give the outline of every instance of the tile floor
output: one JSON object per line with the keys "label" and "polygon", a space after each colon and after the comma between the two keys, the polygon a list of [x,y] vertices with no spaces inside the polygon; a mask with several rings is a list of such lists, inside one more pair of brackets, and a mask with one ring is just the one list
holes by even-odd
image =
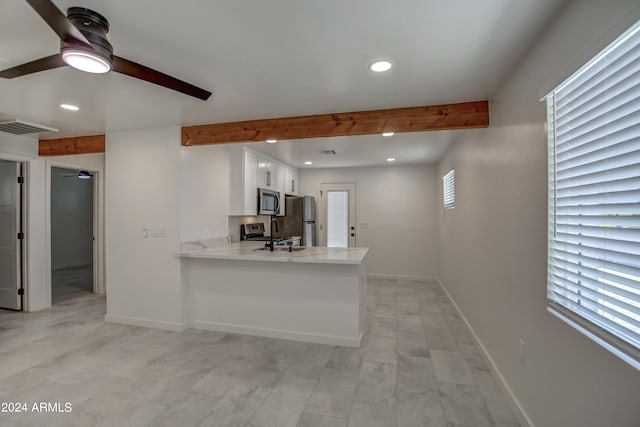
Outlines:
{"label": "tile floor", "polygon": [[0,426],[238,426],[317,427],[322,426],[377,427],[434,426],[518,426],[517,421],[473,341],[450,301],[437,283],[383,280],[369,280],[367,333],[361,349],[349,348],[195,330],[171,332],[103,322],[105,303],[104,297],[90,294],[67,300],[45,311],[30,313],[0,312],[0,402],[25,402],[31,411],[33,403],[72,404],[72,412],[38,413],[0,413]]}
{"label": "tile floor", "polygon": [[93,265],[73,267],[62,269],[52,271],[52,304],[57,304],[64,301],[81,296],[85,296],[93,292]]}

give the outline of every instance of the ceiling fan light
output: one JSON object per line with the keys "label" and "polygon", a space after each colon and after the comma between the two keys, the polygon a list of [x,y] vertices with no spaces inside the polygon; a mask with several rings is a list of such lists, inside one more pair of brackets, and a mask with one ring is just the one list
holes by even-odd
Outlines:
{"label": "ceiling fan light", "polygon": [[66,49],[62,51],[62,58],[65,63],[72,67],[85,72],[94,73],[108,73],[112,68],[112,64],[104,58],[94,53],[76,49]]}

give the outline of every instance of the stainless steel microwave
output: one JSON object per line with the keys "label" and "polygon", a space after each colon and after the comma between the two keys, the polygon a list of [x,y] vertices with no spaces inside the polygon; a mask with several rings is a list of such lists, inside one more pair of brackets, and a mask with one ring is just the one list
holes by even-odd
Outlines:
{"label": "stainless steel microwave", "polygon": [[258,215],[277,215],[279,211],[280,205],[280,192],[272,190],[262,188],[258,188]]}

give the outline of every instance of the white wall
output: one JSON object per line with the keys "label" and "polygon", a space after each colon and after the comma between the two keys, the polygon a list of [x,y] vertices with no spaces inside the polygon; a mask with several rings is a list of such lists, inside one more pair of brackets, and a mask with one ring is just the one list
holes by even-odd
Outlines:
{"label": "white wall", "polygon": [[[180,235],[180,127],[134,131],[111,132],[106,135],[106,208],[107,313],[106,320],[132,324],[178,330],[183,328],[181,271],[179,258],[174,255],[179,251]],[[166,237],[143,237],[143,228],[165,229]]]}
{"label": "white wall", "polygon": [[229,234],[227,217],[228,197],[228,149],[226,145],[212,146],[180,147],[180,240],[185,241],[225,237]]}
{"label": "white wall", "polygon": [[26,311],[34,311],[46,308],[51,305],[50,271],[47,253],[47,228],[48,212],[46,208],[46,185],[47,176],[45,159],[29,160],[27,181],[28,185],[27,198],[27,268]]}
{"label": "white wall", "polygon": [[317,210],[321,209],[320,190],[322,183],[333,183],[356,182],[356,246],[371,248],[367,258],[367,273],[373,275],[384,275],[426,278],[437,276],[438,253],[437,248],[437,208],[438,180],[435,166],[427,165],[390,165],[379,167],[320,169],[305,169],[300,171],[300,194],[316,196]]}
{"label": "white wall", "polygon": [[76,170],[57,168],[52,168],[51,175],[51,266],[52,270],[78,266],[89,265],[93,263],[93,179],[78,179]]}
{"label": "white wall", "polygon": [[[539,102],[541,89],[559,72],[578,67],[571,59],[596,45],[603,46],[602,36],[622,18],[628,26],[640,17],[637,1],[575,1],[569,4],[516,70],[491,99],[491,125],[489,129],[464,132],[440,162],[438,178],[453,167],[456,171],[456,208],[445,212],[439,209],[440,278],[470,324],[530,420],[537,426],[618,426],[640,426],[640,373],[622,361],[546,312],[547,160],[545,126],[546,114],[544,102]],[[526,343],[526,362],[519,362],[517,341],[521,337]]]}
{"label": "white wall", "polygon": [[25,157],[29,158],[33,158],[37,157],[38,149],[38,140],[37,136],[23,136],[15,135],[3,132],[0,132],[0,156],[2,159],[13,160],[25,160]]}

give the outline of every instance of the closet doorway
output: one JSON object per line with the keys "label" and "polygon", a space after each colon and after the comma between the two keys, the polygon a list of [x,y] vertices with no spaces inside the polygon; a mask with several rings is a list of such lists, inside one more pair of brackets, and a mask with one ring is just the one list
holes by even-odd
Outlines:
{"label": "closet doorway", "polygon": [[51,230],[51,297],[52,305],[64,303],[74,298],[90,294],[95,292],[95,274],[94,255],[95,251],[94,174],[86,171],[56,167],[51,167],[51,209],[50,216]]}

